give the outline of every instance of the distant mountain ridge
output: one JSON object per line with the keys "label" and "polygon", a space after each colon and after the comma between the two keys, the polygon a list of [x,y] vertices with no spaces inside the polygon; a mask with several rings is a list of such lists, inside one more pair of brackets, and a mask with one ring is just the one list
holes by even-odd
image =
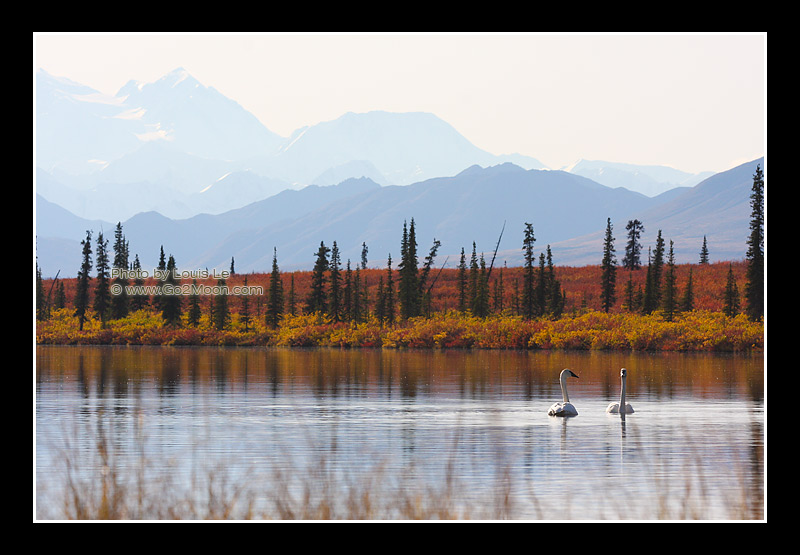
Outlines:
{"label": "distant mountain ridge", "polygon": [[[295,191],[285,191],[259,202],[218,215],[204,214],[181,220],[172,220],[154,212],[143,213],[121,223],[133,255],[137,252],[144,267],[155,266],[160,247],[175,255],[180,268],[227,268],[233,256],[238,272],[269,271],[274,246],[282,270],[310,269],[320,240],[329,246],[336,240],[343,260],[359,260],[362,242],[369,247],[370,266],[384,267],[388,255],[398,258],[403,221],[415,220],[421,260],[436,237],[442,243],[437,264],[456,265],[462,247],[469,257],[474,240],[478,252],[489,258],[505,225],[497,262],[513,266],[522,264],[521,236],[525,221],[534,225],[536,253],[551,245],[556,265],[598,264],[602,256],[602,234],[609,216],[614,226],[618,259],[624,249],[624,226],[628,219],[637,217],[645,224],[644,246],[652,245],[660,228],[666,241],[675,240],[677,262],[696,262],[703,236],[707,235],[712,261],[744,258],[749,222],[749,193],[756,166],[763,163],[763,158],[715,175],[678,195],[662,195],[653,198],[623,189],[611,189],[583,177],[560,171],[526,170],[510,163],[484,168],[473,166],[451,177],[436,178],[405,186],[381,186],[366,178],[347,180],[336,186],[311,186]],[[46,276],[60,269],[62,276],[74,275],[79,264],[80,242],[87,229],[103,229],[109,237],[116,223],[83,220],[52,204],[41,201],[37,229],[39,260]],[[65,240],[73,244],[64,254]]]}

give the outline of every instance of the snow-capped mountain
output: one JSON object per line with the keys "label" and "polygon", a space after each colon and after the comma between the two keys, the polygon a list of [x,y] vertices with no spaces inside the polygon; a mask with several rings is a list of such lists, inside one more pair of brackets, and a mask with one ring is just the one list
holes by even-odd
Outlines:
{"label": "snow-capped mountain", "polygon": [[[383,185],[394,184],[403,185],[440,175],[451,175],[473,164],[492,165],[513,159],[516,164],[532,170],[545,167],[537,160],[519,155],[495,156],[474,146],[448,124],[430,113],[347,113],[338,119],[299,129],[287,138],[277,136],[234,101],[203,85],[180,67],[153,83],[129,82],[113,97],[39,70],[36,76],[36,164],[71,191],[62,191],[61,197],[73,196],[69,209],[84,218],[124,219],[130,216],[130,194],[146,194],[148,189],[161,190],[165,195],[136,201],[171,217],[186,217],[204,210],[215,214],[235,206],[233,201],[215,208],[185,197],[206,190],[228,174],[243,171],[293,188],[314,183],[333,184],[348,178],[366,176]],[[242,195],[237,207],[261,199]]]}

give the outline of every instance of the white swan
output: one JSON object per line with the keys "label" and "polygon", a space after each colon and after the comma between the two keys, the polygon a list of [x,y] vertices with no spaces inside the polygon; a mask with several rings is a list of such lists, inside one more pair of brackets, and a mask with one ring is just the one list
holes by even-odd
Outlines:
{"label": "white swan", "polygon": [[569,401],[567,390],[566,381],[567,377],[571,377],[580,378],[569,369],[564,369],[560,374],[560,383],[562,394],[563,402],[554,403],[548,410],[548,415],[553,416],[577,416],[578,413],[575,407]]}
{"label": "white swan", "polygon": [[[632,414],[634,411],[631,405],[625,403],[627,370],[623,367],[620,372],[621,380],[621,394],[619,403],[613,403],[609,404],[606,410],[607,413],[620,414]],[[625,407],[621,411],[620,407]]]}

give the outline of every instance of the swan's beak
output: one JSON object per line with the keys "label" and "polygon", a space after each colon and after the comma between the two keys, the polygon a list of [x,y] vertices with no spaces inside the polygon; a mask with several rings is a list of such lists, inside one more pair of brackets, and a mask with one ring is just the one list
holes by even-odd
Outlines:
{"label": "swan's beak", "polygon": [[577,378],[579,378],[579,376],[575,374],[575,373],[570,370],[570,372],[569,370],[571,376]]}

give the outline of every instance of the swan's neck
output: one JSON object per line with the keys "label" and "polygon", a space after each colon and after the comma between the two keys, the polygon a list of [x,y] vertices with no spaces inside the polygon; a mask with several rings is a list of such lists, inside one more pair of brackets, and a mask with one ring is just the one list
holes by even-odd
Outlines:
{"label": "swan's neck", "polygon": [[560,383],[562,394],[562,398],[564,403],[568,403],[569,399],[567,390],[566,379],[567,376],[562,374],[560,377]]}
{"label": "swan's neck", "polygon": [[620,411],[624,411],[625,407],[626,385],[626,377],[622,377],[621,380],[622,383],[620,401]]}

